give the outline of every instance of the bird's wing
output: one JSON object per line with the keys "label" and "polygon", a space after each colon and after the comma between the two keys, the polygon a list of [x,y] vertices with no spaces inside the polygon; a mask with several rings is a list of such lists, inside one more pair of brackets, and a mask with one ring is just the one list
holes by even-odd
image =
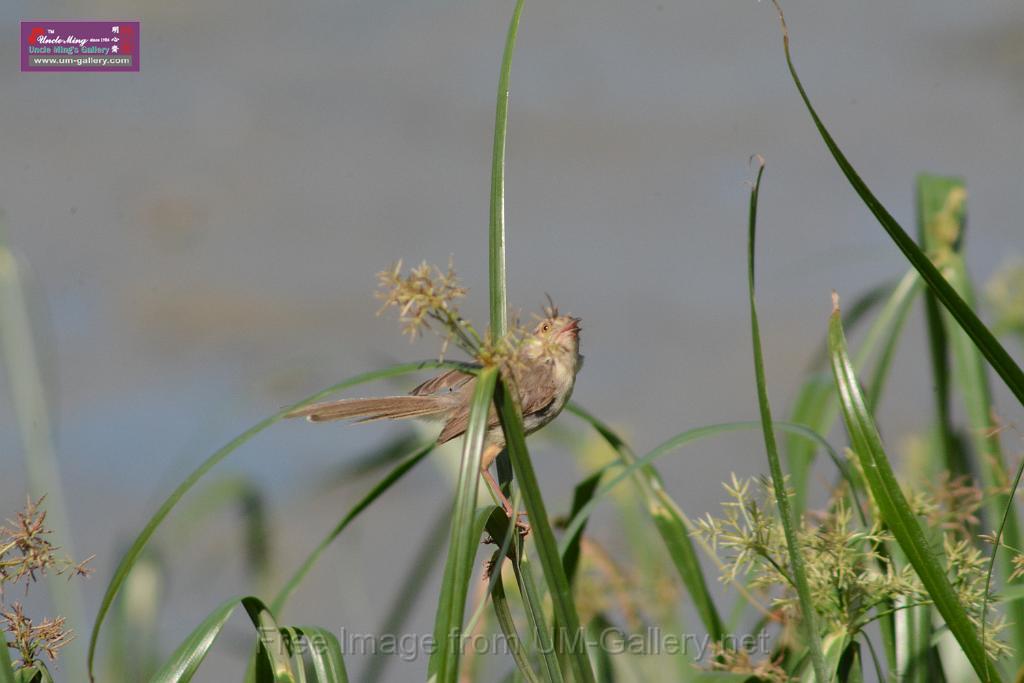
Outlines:
{"label": "bird's wing", "polygon": [[554,379],[554,375],[551,364],[542,362],[533,364],[516,372],[516,383],[518,388],[520,403],[523,415],[525,416],[544,411],[554,400],[558,391]]}
{"label": "bird's wing", "polygon": [[[516,382],[519,389],[520,404],[524,417],[545,410],[554,400],[557,392],[550,366],[544,363],[540,363],[516,372]],[[464,392],[465,400],[460,403],[460,407],[452,413],[438,439],[439,444],[452,440],[465,432],[468,426],[469,416],[469,399],[473,391],[473,384],[466,384],[459,390]],[[489,410],[488,430],[496,427],[501,423],[492,404]]]}
{"label": "bird's wing", "polygon": [[458,369],[451,369],[424,382],[413,389],[410,394],[416,396],[432,394],[445,390],[451,391],[455,391],[461,388],[469,382],[474,379],[474,375],[462,371]]}

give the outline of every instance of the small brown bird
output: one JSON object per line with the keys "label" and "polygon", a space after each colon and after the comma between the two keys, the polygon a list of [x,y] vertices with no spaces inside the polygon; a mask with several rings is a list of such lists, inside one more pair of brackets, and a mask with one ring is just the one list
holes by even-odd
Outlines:
{"label": "small brown bird", "polygon": [[[579,352],[580,319],[561,315],[553,308],[524,340],[518,362],[509,365],[519,396],[526,435],[535,432],[553,420],[569,400],[583,359]],[[291,412],[286,417],[304,417],[313,422],[321,422],[352,419],[361,422],[389,419],[417,418],[444,421],[444,426],[437,440],[440,445],[465,433],[469,418],[469,407],[476,383],[476,376],[453,368],[419,385],[408,395],[373,398],[352,398],[314,404]],[[491,406],[480,472],[503,505],[510,518],[515,515],[515,511],[488,469],[506,443],[497,415]]]}

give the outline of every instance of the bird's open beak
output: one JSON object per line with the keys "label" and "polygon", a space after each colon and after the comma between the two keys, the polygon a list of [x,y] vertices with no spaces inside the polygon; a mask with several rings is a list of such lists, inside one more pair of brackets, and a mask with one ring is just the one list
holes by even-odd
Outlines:
{"label": "bird's open beak", "polygon": [[581,319],[576,317],[571,317],[569,323],[561,330],[560,334],[569,332],[575,336],[579,334],[580,328],[579,324],[581,321]]}

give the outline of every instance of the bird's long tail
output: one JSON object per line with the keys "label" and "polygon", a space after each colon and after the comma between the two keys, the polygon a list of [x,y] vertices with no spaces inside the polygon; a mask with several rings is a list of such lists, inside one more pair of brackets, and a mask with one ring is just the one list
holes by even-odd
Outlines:
{"label": "bird's long tail", "polygon": [[368,398],[354,398],[323,402],[303,407],[286,414],[287,418],[303,417],[312,422],[352,419],[363,422],[385,419],[393,419],[441,417],[451,409],[451,403],[445,397],[435,396],[417,396],[405,395],[399,396]]}

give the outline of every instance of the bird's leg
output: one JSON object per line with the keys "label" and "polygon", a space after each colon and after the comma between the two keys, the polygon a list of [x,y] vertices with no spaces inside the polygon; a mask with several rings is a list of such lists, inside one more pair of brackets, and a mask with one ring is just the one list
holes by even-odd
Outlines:
{"label": "bird's leg", "polygon": [[515,510],[512,504],[505,495],[496,479],[490,471],[490,466],[502,450],[502,446],[491,444],[486,447],[482,455],[481,464],[481,474],[497,497],[508,517],[513,520],[521,535],[529,534],[530,527],[527,522],[519,520]]}
{"label": "bird's leg", "polygon": [[494,493],[498,498],[503,509],[510,518],[513,516],[514,512],[512,505],[501,489],[500,486],[490,471],[486,469],[482,469],[481,474],[487,482]]}

